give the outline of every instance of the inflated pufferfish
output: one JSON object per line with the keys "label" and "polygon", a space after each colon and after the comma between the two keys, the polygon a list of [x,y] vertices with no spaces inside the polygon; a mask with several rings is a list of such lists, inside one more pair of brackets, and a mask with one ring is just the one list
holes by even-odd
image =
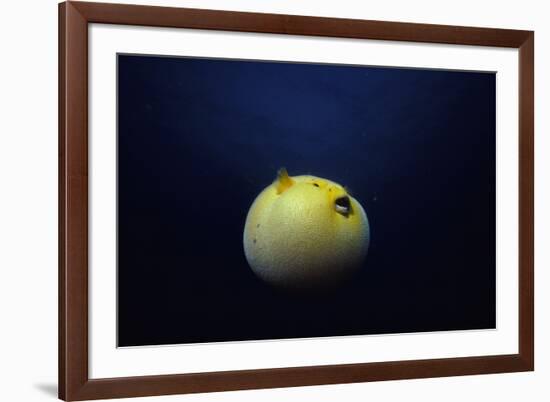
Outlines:
{"label": "inflated pufferfish", "polygon": [[287,171],[283,167],[278,173],[276,180],[259,194],[249,210],[245,224],[243,240],[245,254],[248,262],[255,274],[265,281],[276,286],[291,289],[317,290],[335,287],[351,276],[362,264],[366,256],[369,244],[369,223],[365,212],[359,202],[349,195],[344,187],[330,180],[308,175],[289,177]]}

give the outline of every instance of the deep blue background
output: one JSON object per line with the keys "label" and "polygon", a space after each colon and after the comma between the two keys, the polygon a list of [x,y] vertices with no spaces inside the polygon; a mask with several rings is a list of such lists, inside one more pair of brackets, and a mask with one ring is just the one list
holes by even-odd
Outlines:
{"label": "deep blue background", "polygon": [[[485,73],[327,65],[120,55],[118,59],[118,240],[118,332],[120,346],[155,344],[487,328],[495,327],[495,74]],[[277,292],[256,278],[246,263],[241,241],[246,214],[256,195],[275,178],[276,170],[284,165],[291,175],[312,174],[346,185],[365,208],[370,221],[372,238],[367,260],[355,280],[339,292],[323,296],[294,296]]]}

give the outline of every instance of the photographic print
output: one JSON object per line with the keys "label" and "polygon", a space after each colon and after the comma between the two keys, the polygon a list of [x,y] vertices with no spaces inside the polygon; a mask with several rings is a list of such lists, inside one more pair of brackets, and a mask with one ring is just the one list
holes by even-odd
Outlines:
{"label": "photographic print", "polygon": [[118,54],[117,233],[118,347],[135,346],[492,329],[496,328],[496,202],[495,198],[496,140],[496,73],[484,72],[267,61]]}
{"label": "photographic print", "polygon": [[85,2],[67,2],[59,4],[59,273],[58,372],[59,398],[69,400],[134,397],[534,371],[534,31],[523,30]]}

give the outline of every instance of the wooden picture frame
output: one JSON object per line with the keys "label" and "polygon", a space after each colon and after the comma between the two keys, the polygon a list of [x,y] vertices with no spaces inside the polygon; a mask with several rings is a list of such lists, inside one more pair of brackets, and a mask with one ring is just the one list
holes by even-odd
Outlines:
{"label": "wooden picture frame", "polygon": [[[81,400],[297,386],[495,373],[530,371],[534,370],[534,273],[533,269],[534,205],[534,32],[526,31],[327,18],[97,3],[66,2],[59,5],[59,398],[66,400]],[[90,23],[113,24],[299,35],[503,47],[519,49],[519,290],[519,353],[511,355],[485,356],[283,368],[100,379],[90,379],[88,369],[88,164],[88,27]]]}

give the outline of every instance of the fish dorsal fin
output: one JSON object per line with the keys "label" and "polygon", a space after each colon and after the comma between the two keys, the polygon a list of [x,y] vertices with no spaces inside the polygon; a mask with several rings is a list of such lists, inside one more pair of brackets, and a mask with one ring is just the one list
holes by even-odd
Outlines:
{"label": "fish dorsal fin", "polygon": [[277,176],[276,183],[275,182],[277,194],[281,194],[289,188],[294,184],[294,180],[291,179],[288,174],[287,170],[284,167],[278,170]]}

